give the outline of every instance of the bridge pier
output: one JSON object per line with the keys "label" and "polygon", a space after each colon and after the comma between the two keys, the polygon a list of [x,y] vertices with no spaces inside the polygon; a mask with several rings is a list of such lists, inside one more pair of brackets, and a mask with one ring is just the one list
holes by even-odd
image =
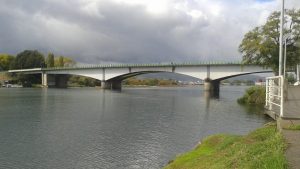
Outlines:
{"label": "bridge pier", "polygon": [[41,75],[42,79],[42,86],[46,88],[55,86],[55,75],[51,75],[46,73],[42,73],[42,77]]}
{"label": "bridge pier", "polygon": [[210,80],[205,82],[204,83],[204,91],[209,93],[211,97],[219,98],[217,97],[219,97],[220,87],[220,81],[216,80]]}
{"label": "bridge pier", "polygon": [[42,81],[42,85],[43,87],[47,87],[48,85],[48,77],[46,73],[42,73],[41,75]]}
{"label": "bridge pier", "polygon": [[44,73],[42,73],[42,86],[46,88],[50,87],[51,89],[51,87],[60,88],[67,88],[68,76],[69,75],[55,75]]}
{"label": "bridge pier", "polygon": [[104,89],[117,90],[121,90],[122,88],[122,81],[101,81],[101,88]]}

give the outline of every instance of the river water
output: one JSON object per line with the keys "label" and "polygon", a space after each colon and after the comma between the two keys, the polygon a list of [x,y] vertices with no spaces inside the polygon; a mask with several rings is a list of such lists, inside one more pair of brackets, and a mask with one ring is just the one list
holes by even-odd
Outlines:
{"label": "river water", "polygon": [[120,92],[96,89],[0,89],[0,168],[20,168],[24,169],[39,168],[47,169],[60,168],[92,168],[115,169],[130,169],[141,168],[151,169],[161,168],[177,155],[191,149],[205,136],[218,133],[245,134],[270,120],[264,116],[258,113],[259,109],[249,109],[237,104],[236,99],[244,94],[245,87],[221,87],[220,99],[207,99],[201,87],[197,87],[159,88],[125,88]]}

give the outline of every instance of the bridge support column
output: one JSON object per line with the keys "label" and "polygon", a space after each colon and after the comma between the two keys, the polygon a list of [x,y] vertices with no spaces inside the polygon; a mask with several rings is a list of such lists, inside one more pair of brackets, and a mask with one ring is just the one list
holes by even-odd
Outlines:
{"label": "bridge support column", "polygon": [[120,81],[101,81],[101,88],[104,89],[117,90],[121,90],[122,88],[122,82]]}
{"label": "bridge support column", "polygon": [[101,81],[101,88],[104,89],[112,89],[112,83],[108,81]]}
{"label": "bridge support column", "polygon": [[55,75],[44,73],[42,73],[42,86],[46,88],[50,87],[65,88],[67,87],[68,75]]}
{"label": "bridge support column", "polygon": [[42,81],[42,86],[44,87],[48,87],[48,75],[46,73],[42,73],[41,75]]}
{"label": "bridge support column", "polygon": [[46,73],[42,73],[41,78],[42,76],[42,86],[46,88],[55,86],[55,75],[48,74]]}
{"label": "bridge support column", "polygon": [[219,97],[220,87],[220,81],[214,80],[210,80],[212,81],[208,81],[204,82],[204,91],[210,93],[208,94],[212,97],[216,97],[217,98]]}

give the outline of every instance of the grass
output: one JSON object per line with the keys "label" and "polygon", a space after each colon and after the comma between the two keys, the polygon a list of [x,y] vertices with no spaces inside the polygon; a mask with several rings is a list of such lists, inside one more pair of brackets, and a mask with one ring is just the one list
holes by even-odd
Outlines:
{"label": "grass", "polygon": [[165,169],[229,169],[235,168],[238,169],[283,169],[288,168],[286,160],[284,156],[284,151],[286,146],[282,135],[278,132],[277,132],[275,124],[268,124],[263,127],[252,132],[245,136],[228,135],[222,134],[210,136],[204,139],[200,145],[199,145],[193,150],[179,156],[168,164]]}

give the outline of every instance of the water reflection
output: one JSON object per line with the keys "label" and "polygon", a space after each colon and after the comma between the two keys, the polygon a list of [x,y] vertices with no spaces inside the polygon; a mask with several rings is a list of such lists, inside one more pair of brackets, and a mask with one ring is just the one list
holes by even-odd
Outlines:
{"label": "water reflection", "polygon": [[240,105],[244,108],[245,112],[249,113],[264,114],[264,106],[262,105],[263,106],[251,105]]}
{"label": "water reflection", "polygon": [[206,112],[209,113],[210,101],[212,98],[211,97],[211,93],[208,91],[204,91],[204,97],[206,105],[205,108]]}

